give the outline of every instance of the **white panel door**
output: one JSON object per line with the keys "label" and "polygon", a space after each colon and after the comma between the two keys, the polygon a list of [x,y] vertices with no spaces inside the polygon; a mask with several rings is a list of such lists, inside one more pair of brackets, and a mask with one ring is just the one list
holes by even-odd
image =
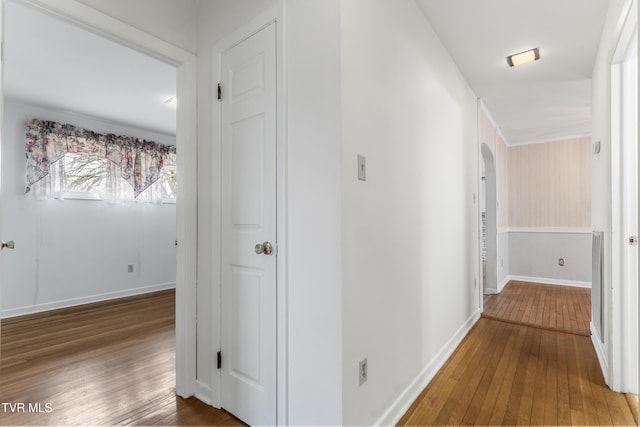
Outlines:
{"label": "white panel door", "polygon": [[222,221],[221,354],[221,397],[222,407],[250,425],[274,425],[276,421],[276,262],[277,258],[276,221],[276,41],[275,24],[271,24],[234,47],[223,53],[221,63],[221,107]]}

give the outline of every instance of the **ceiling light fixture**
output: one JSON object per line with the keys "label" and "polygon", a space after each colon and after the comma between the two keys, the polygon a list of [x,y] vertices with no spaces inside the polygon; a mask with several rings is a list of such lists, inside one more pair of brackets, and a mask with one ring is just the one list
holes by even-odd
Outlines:
{"label": "ceiling light fixture", "polygon": [[165,104],[172,107],[176,107],[177,105],[177,98],[174,96],[172,96],[164,101],[164,105]]}
{"label": "ceiling light fixture", "polygon": [[507,57],[507,61],[510,67],[514,67],[515,66],[520,65],[538,60],[540,57],[538,48],[534,48],[529,50],[512,55]]}

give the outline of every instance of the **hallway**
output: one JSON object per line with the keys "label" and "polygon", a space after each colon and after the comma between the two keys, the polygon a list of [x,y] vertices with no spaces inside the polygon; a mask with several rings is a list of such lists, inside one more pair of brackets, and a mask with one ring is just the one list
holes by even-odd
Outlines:
{"label": "hallway", "polygon": [[[535,315],[546,311],[543,306],[552,304],[561,320],[563,311],[571,312],[572,303],[564,304],[562,299],[551,301],[552,291],[571,301],[571,294],[579,298],[584,289],[517,283],[510,283],[501,294],[488,297],[485,311],[508,317],[506,321],[489,318],[481,318],[444,366],[402,418],[398,425],[637,425],[625,395],[612,392],[605,384],[590,338],[579,333],[566,333],[554,331],[542,322],[533,327],[517,323],[535,323],[537,318],[549,320],[552,316]],[[562,321],[557,324],[561,330],[576,326],[576,322],[566,324]],[[545,291],[548,298],[535,298]]]}

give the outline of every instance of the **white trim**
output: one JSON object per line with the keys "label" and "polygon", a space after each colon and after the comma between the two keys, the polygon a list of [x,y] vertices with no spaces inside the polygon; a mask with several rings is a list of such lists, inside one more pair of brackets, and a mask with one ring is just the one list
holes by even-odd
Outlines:
{"label": "white trim", "polygon": [[509,275],[507,281],[518,281],[536,283],[541,284],[545,284],[565,286],[587,288],[591,288],[591,282],[575,281],[558,279],[523,276]]}
{"label": "white trim", "polygon": [[605,382],[607,385],[609,382],[608,378],[609,372],[609,367],[606,349],[605,344],[603,343],[593,322],[590,322],[591,338],[592,343],[596,352],[597,357],[602,371],[604,376]]}
{"label": "white trim", "polygon": [[510,276],[508,274],[498,285],[497,293],[500,293],[508,283],[511,279],[512,280]]}
{"label": "white trim", "polygon": [[[245,40],[272,23],[276,24],[276,87],[277,178],[276,188],[277,230],[277,303],[276,384],[276,416],[278,425],[288,425],[288,313],[287,248],[287,152],[286,119],[285,38],[284,2],[280,1],[268,10],[239,28],[215,44],[212,50],[212,82],[219,82],[221,78],[220,73],[221,57],[224,52]],[[212,96],[212,168],[214,172],[214,178],[220,174],[220,150],[221,146],[220,125],[220,104]],[[214,244],[212,252],[212,309],[220,313],[221,270],[220,259],[222,249]],[[219,408],[221,404],[221,382],[220,373],[217,369],[212,376],[212,384],[209,390],[202,389],[203,393],[209,393],[211,405]],[[212,201],[218,201],[218,209],[214,206],[212,225],[213,229],[221,233],[221,217],[219,199],[220,187],[213,185]],[[221,317],[212,318],[211,332],[214,338],[212,346],[220,347],[221,327]]]}
{"label": "white trim", "polygon": [[205,403],[211,406],[214,406],[211,400],[212,392],[211,388],[199,380],[196,379],[194,396]]}
{"label": "white trim", "polygon": [[83,297],[38,304],[16,308],[3,310],[0,314],[0,318],[4,319],[54,310],[87,304],[129,297],[132,296],[156,292],[169,289],[175,289],[176,283],[172,282],[118,291],[110,292]]}
{"label": "white trim", "polygon": [[626,0],[625,4],[622,9],[622,13],[617,24],[616,32],[617,36],[612,45],[609,54],[609,61],[611,65],[623,63],[627,58],[628,49],[632,42],[633,34],[637,26],[637,2],[630,0]]}
{"label": "white trim", "polygon": [[481,123],[480,118],[483,105],[481,99],[477,98],[476,126],[477,138],[476,157],[477,155],[477,170],[476,197],[475,197],[477,221],[477,271],[476,282],[478,286],[477,291],[478,303],[479,311],[483,311],[484,280],[482,254],[482,205],[481,201],[482,193],[482,158],[481,147],[482,143],[481,136]]}
{"label": "white trim", "polygon": [[[500,128],[497,124],[490,112],[484,103],[481,98],[477,98],[480,105],[480,110],[484,113],[496,132],[496,135],[499,135],[502,139],[506,146],[510,146],[507,139]],[[495,140],[496,144],[497,144],[497,139]],[[480,138],[480,132],[479,134],[479,140]]]}
{"label": "white trim", "polygon": [[[631,116],[631,120],[625,120],[630,114],[626,109],[627,101],[623,95],[634,92],[625,87],[624,69],[627,61],[631,61],[629,49],[637,39],[637,28],[638,24],[637,1],[628,0],[623,7],[614,34],[615,34],[608,56],[610,68],[609,81],[610,88],[611,176],[610,258],[611,268],[609,282],[605,288],[605,307],[604,325],[606,329],[604,333],[606,341],[604,345],[608,362],[604,375],[610,388],[617,392],[628,392],[637,393],[637,389],[631,391],[629,379],[637,379],[637,335],[629,333],[637,323],[631,320],[637,312],[636,302],[629,301],[630,297],[634,293],[633,286],[637,286],[637,278],[632,284],[627,275],[627,234],[636,230],[627,228],[626,223],[628,219],[625,205],[626,178],[624,164],[624,144],[627,138],[636,138],[628,135],[626,127],[628,123],[637,124],[637,115]],[[636,360],[630,360],[633,354]]]}
{"label": "white trim", "polygon": [[498,235],[503,234],[508,234],[510,231],[511,230],[507,227],[498,227],[497,229],[497,233]]}
{"label": "white trim", "polygon": [[396,400],[391,405],[377,421],[374,425],[381,426],[385,426],[396,425],[402,417],[438,372],[444,365],[463,340],[480,317],[481,311],[479,309],[470,316],[436,355],[400,394]]}
{"label": "white trim", "polygon": [[197,175],[197,67],[195,55],[191,59],[178,68],[177,81],[177,96],[181,101],[177,108],[177,166],[179,173],[176,209],[177,224],[176,233],[178,244],[177,248],[176,303],[176,393],[183,398],[194,395],[196,377],[197,321],[197,269],[198,247],[197,204],[198,200],[197,189],[198,180]]}
{"label": "white trim", "polygon": [[583,227],[510,227],[502,229],[504,233],[548,233],[571,234],[592,234],[591,228]]}
{"label": "white trim", "polygon": [[551,138],[549,138],[524,142],[507,144],[510,147],[518,147],[532,145],[551,143],[562,142],[577,139],[586,138],[590,138],[593,136],[590,134],[577,134],[573,135],[569,135]]}
{"label": "white trim", "polygon": [[177,76],[176,95],[181,101],[177,108],[176,121],[176,136],[178,156],[178,168],[182,177],[178,182],[178,198],[176,211],[177,221],[176,233],[178,242],[177,255],[176,296],[176,394],[185,397],[193,396],[196,377],[196,331],[197,217],[197,158],[196,97],[197,93],[196,82],[197,59],[195,55],[174,45],[90,7],[76,0],[3,0],[15,2],[33,7],[47,14],[55,16],[138,51],[177,67]]}
{"label": "white trim", "polygon": [[[509,147],[510,145],[508,142],[507,138],[504,135],[499,127],[496,127],[496,134],[501,138],[505,145],[505,146]],[[496,140],[496,146],[497,144],[497,138]]]}

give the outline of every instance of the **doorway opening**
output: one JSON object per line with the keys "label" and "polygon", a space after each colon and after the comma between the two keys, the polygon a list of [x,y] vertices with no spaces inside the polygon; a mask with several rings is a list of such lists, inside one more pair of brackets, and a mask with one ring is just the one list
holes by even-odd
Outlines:
{"label": "doorway opening", "polygon": [[[176,379],[171,387],[172,393],[182,396],[193,395],[195,379],[195,278],[196,240],[195,165],[196,161],[195,118],[195,56],[81,4],[44,4],[34,8],[30,3],[18,0],[2,2],[7,8],[28,6],[29,10],[65,23],[94,37],[99,33],[101,38],[123,49],[169,68],[172,73],[172,92],[160,99],[160,103],[173,96],[181,101],[177,107],[168,106],[175,131],[174,138],[178,151],[176,168],[180,174],[176,202],[161,205],[163,219],[172,230],[170,239],[163,239],[163,250],[171,255],[172,261],[158,268],[146,269],[150,262],[142,248],[136,248],[131,256],[124,243],[108,254],[106,262],[115,259],[121,264],[126,255],[135,258],[125,262],[123,268],[126,279],[118,283],[123,287],[105,295],[92,295],[110,297],[124,296],[132,290],[126,287],[134,287],[133,293],[150,290],[134,281],[132,276],[152,275],[151,283],[159,281],[167,288],[175,287],[175,309],[171,308],[171,317],[175,316],[175,327],[171,328],[177,342],[175,360],[170,369],[176,371]],[[43,286],[44,282],[61,273],[75,274],[86,266],[79,260],[69,268],[50,267],[50,276],[37,275],[31,300],[9,313],[15,315],[35,307],[49,309],[80,302],[92,302],[90,298],[83,298],[73,293],[93,284],[90,278],[57,295]],[[74,117],[88,122],[80,123],[81,127],[101,133],[115,133],[144,139],[151,126],[145,123],[138,125],[113,116],[102,120],[87,108],[76,112]],[[16,239],[15,255],[21,250],[38,249],[40,244],[53,246],[56,241],[71,245],[80,241],[89,227],[77,223],[76,229],[67,232],[43,233],[41,238]],[[155,241],[141,242],[144,235],[154,234],[157,228],[145,221],[141,212],[137,218],[140,225],[137,232],[127,233],[140,246],[154,246]],[[158,206],[141,204],[102,206],[117,211],[124,216],[134,210],[152,210]],[[119,241],[117,233],[110,234],[101,229],[101,236],[85,252],[98,252],[106,242]],[[13,192],[23,200],[17,208],[25,208],[24,179],[18,178],[13,186],[5,185],[4,193]],[[72,201],[91,218],[91,209],[102,202],[90,200],[76,200]],[[50,117],[53,121],[72,122],[64,117],[74,108],[59,106],[58,117]],[[83,94],[89,106],[100,103],[101,97],[91,90]],[[43,225],[52,218],[47,211],[38,214],[31,225]],[[25,144],[24,130],[21,137],[13,139],[4,135],[3,148],[9,144]],[[27,75],[41,68],[47,71],[51,64],[42,62],[38,67],[25,70]],[[169,283],[157,279],[160,273],[171,269]],[[4,234],[22,231],[10,227],[2,221]],[[55,53],[66,56],[66,43],[56,47]],[[53,106],[40,102],[35,107],[39,111],[48,110]],[[5,305],[12,303],[3,288],[1,303]],[[66,201],[52,200],[46,203],[55,209]],[[154,139],[172,136],[161,130],[155,132]],[[44,267],[44,256],[35,256],[37,267]],[[95,49],[90,55],[98,58],[105,52]],[[105,271],[94,271],[93,279],[101,278]],[[125,110],[127,106],[123,100],[115,109]],[[26,102],[9,101],[19,105],[19,111]],[[121,95],[123,88],[110,87]],[[5,60],[9,61],[5,42]],[[118,125],[113,130],[107,125]],[[48,78],[56,73],[51,73],[43,78]],[[12,161],[3,156],[3,161]],[[6,35],[3,27],[3,40]],[[147,79],[155,77],[148,74]]]}
{"label": "doorway opening", "polygon": [[[133,147],[146,143],[160,157],[162,149],[176,146],[176,108],[163,102],[176,94],[176,68],[172,66],[24,5],[8,2],[5,6],[4,48],[5,52],[4,79],[3,156],[2,231],[18,242],[17,249],[5,256],[12,259],[2,270],[2,318],[173,288],[176,282],[176,167],[175,156],[166,158],[158,181],[135,198],[132,187],[125,179],[125,166],[111,167],[116,157],[95,150],[109,134],[126,137]],[[28,122],[30,135],[50,135],[46,158],[40,174],[30,173],[37,165],[25,160],[25,135]],[[52,153],[53,140],[62,153]],[[78,136],[73,140],[66,137],[67,132]],[[118,147],[121,138],[114,138]]]}

